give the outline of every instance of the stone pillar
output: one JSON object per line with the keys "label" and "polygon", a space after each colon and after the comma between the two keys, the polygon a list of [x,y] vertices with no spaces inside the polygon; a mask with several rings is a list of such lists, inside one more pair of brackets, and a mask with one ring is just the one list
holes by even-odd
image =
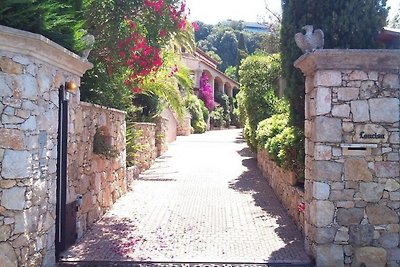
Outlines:
{"label": "stone pillar", "polygon": [[0,265],[9,267],[16,266],[54,266],[55,256],[56,177],[58,122],[59,88],[67,81],[73,81],[78,85],[83,74],[92,64],[82,61],[79,57],[47,39],[42,36],[6,27],[0,25],[0,208]]}
{"label": "stone pillar", "polygon": [[222,80],[220,80],[219,84],[218,82],[219,87],[217,88],[223,95],[225,93],[224,88],[224,84]]}
{"label": "stone pillar", "polygon": [[[228,86],[225,86],[226,93],[229,97],[233,97],[233,91],[232,87]],[[228,85],[228,83],[225,84]]]}
{"label": "stone pillar", "polygon": [[212,90],[211,90],[212,92],[212,96],[214,100],[215,96],[215,85],[214,78],[210,73],[209,80],[210,81],[208,81],[210,85]]}
{"label": "stone pillar", "polygon": [[200,79],[202,75],[202,70],[200,69],[196,69],[194,72],[194,88],[198,88],[196,89],[200,88]]}
{"label": "stone pillar", "polygon": [[306,77],[305,118],[306,179],[305,184],[306,215],[305,224],[306,244],[311,255],[315,257],[317,266],[375,266],[396,266],[400,258],[399,238],[400,190],[399,163],[399,82],[400,50],[319,50],[301,57],[293,65],[301,69]]}

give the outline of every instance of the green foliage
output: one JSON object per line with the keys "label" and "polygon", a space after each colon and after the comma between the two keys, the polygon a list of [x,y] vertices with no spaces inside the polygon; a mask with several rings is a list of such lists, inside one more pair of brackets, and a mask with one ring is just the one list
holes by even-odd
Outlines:
{"label": "green foliage", "polygon": [[246,124],[247,117],[246,116],[246,111],[245,102],[246,98],[245,94],[243,90],[241,90],[236,96],[237,103],[237,107],[234,111],[234,112],[238,118],[239,124],[243,126]]}
{"label": "green foliage", "polygon": [[260,50],[261,50],[266,53],[271,54],[279,53],[280,51],[280,34],[281,22],[280,18],[278,19],[275,18],[268,26],[269,30],[269,33],[262,36],[262,40],[260,42]]}
{"label": "green foliage", "polygon": [[[250,54],[253,54],[256,50],[261,48],[260,44],[261,44],[265,34],[255,33],[244,31],[243,23],[239,21],[231,21],[228,23],[213,25],[205,24],[201,22],[197,22],[199,29],[195,34],[195,39],[199,48],[207,52],[212,51],[219,55],[223,62],[219,66],[220,70],[225,71],[230,66],[239,66],[241,61]],[[234,80],[238,80],[237,68],[236,71]]]}
{"label": "green foliage", "polygon": [[228,95],[219,91],[218,90],[215,94],[214,99],[215,97],[215,102],[219,103],[221,105],[223,112],[223,119],[224,123],[223,124],[228,127],[230,125],[231,121],[231,114],[232,108]]}
{"label": "green foliage", "polygon": [[[182,47],[191,52],[194,48],[194,34],[193,29],[190,25],[183,30],[177,28],[171,15],[163,15],[171,12],[168,8],[180,10],[181,0],[164,0],[161,16],[151,8],[149,8],[143,0],[122,0],[118,1],[110,0],[100,1],[86,0],[90,2],[85,11],[86,25],[89,32],[95,36],[96,42],[88,60],[94,64],[94,68],[83,77],[81,89],[81,98],[86,101],[126,110],[134,109],[132,105],[132,93],[141,93],[158,98],[162,106],[169,106],[180,117],[185,113],[184,104],[178,86],[185,91],[192,88],[189,70],[182,65],[174,50],[175,47]],[[135,83],[128,82],[134,71],[130,66],[138,65],[140,60],[134,60],[135,64],[128,63],[127,54],[120,48],[133,44],[125,41],[135,34],[145,37],[146,44],[151,45],[154,51],[161,51],[162,65],[158,70],[139,77]],[[126,20],[132,20],[130,25]]]}
{"label": "green foliage", "polygon": [[137,108],[134,112],[129,114],[133,120],[133,121],[140,122],[151,122],[162,112],[163,106],[159,99],[157,95],[151,94],[135,94],[132,99],[133,105]]}
{"label": "green foliage", "polygon": [[291,124],[303,129],[304,119],[304,80],[303,76],[299,70],[293,67],[294,61],[301,55],[301,51],[296,45],[294,39],[295,33],[300,32],[303,25],[310,24],[324,31],[325,39],[325,43],[324,48],[341,48],[345,49],[350,48],[357,49],[378,48],[378,44],[374,37],[378,32],[386,23],[387,11],[386,4],[386,0],[328,0],[324,1],[314,0],[282,0],[282,14],[281,45],[282,63],[283,75],[287,82],[287,86],[285,94],[289,100],[291,107]]}
{"label": "green foliage", "polygon": [[210,114],[210,123],[215,127],[223,127],[225,123],[224,111],[222,107],[216,107]]}
{"label": "green foliage", "polygon": [[212,51],[207,51],[206,54],[216,61],[217,61],[218,64],[221,64],[222,63],[222,59],[221,58],[216,52]]}
{"label": "green foliage", "polygon": [[48,38],[74,52],[79,52],[81,45],[81,40],[82,34],[79,30],[83,27],[82,7],[84,3],[83,0],[67,0],[63,1],[49,0],[2,0],[0,3],[0,25],[7,26],[43,35]]}
{"label": "green foliage", "polygon": [[191,115],[191,125],[194,129],[194,133],[203,133],[207,130],[207,125],[204,119],[205,116],[204,109],[208,109],[204,106],[204,102],[200,100],[197,96],[191,94],[187,96],[185,104],[187,109]]}
{"label": "green foliage", "polygon": [[288,114],[282,113],[284,114],[277,114],[273,115],[269,118],[261,121],[258,125],[256,134],[256,138],[260,147],[262,147],[267,143],[269,139],[275,136],[281,132],[287,127],[289,118]]}
{"label": "green foliage", "polygon": [[258,142],[258,147],[265,148],[272,160],[273,160],[281,167],[295,172],[300,183],[304,178],[304,153],[298,153],[298,151],[303,151],[302,147],[304,146],[304,136],[301,130],[292,126],[289,126],[289,114],[287,113],[273,115],[269,118],[264,120],[259,123],[256,134],[256,138]]}
{"label": "green foliage", "polygon": [[247,57],[242,63],[240,67],[241,86],[241,90],[237,96],[239,110],[238,114],[240,122],[245,123],[245,136],[250,147],[255,150],[257,146],[256,133],[258,123],[263,120],[277,113],[282,113],[286,111],[288,107],[286,101],[278,98],[274,93],[276,84],[280,74],[280,59],[278,55],[267,55],[257,54]]}
{"label": "green foliage", "polygon": [[210,114],[210,112],[206,106],[204,105],[204,101],[203,104],[201,106],[202,112],[203,114],[203,118],[205,122],[207,122]]}
{"label": "green foliage", "polygon": [[228,66],[225,71],[225,75],[226,75],[230,78],[236,81],[240,80],[238,78],[238,74],[237,70],[238,68],[234,66]]}
{"label": "green foliage", "polygon": [[84,101],[118,109],[123,110],[128,110],[132,105],[131,98],[132,98],[130,90],[124,84],[124,70],[115,71],[113,75],[109,75],[106,64],[101,61],[93,60],[97,62],[94,68],[91,69],[86,72],[81,82],[81,100]]}
{"label": "green foliage", "polygon": [[127,167],[134,166],[137,162],[137,156],[143,149],[143,145],[141,145],[139,141],[143,133],[141,130],[136,130],[129,124],[128,126],[127,124],[126,135],[126,163]]}

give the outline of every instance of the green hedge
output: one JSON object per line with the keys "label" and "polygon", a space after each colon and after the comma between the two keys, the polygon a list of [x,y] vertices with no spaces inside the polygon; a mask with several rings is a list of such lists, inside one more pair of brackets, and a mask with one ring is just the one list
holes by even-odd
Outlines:
{"label": "green hedge", "polygon": [[304,133],[299,129],[289,125],[289,113],[272,115],[270,118],[264,120],[259,123],[257,128],[256,137],[259,147],[266,149],[270,157],[281,167],[295,172],[298,180],[300,182],[304,180],[304,153],[302,153],[304,145]]}

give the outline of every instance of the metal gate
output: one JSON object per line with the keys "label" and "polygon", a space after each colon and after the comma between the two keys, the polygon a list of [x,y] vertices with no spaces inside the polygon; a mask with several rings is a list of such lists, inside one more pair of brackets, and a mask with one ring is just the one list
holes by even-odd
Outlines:
{"label": "metal gate", "polygon": [[61,253],[76,241],[76,201],[66,204],[67,196],[67,153],[68,131],[68,94],[66,91],[64,86],[62,85],[59,90],[59,112],[58,135],[58,144],[57,167],[57,189],[56,194],[57,198],[56,211],[56,235],[55,240],[56,256],[56,260],[59,261],[61,257]]}

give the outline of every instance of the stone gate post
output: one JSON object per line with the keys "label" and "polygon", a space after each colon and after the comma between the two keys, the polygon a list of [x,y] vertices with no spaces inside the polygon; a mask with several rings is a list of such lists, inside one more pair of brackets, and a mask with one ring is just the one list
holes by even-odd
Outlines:
{"label": "stone gate post", "polygon": [[0,265],[9,267],[26,266],[55,266],[55,236],[57,159],[59,89],[65,82],[72,81],[78,84],[83,73],[92,66],[89,62],[85,62],[78,56],[40,35],[14,29],[0,25]]}
{"label": "stone gate post", "polygon": [[306,215],[305,222],[306,245],[310,253],[316,260],[316,266],[358,266],[398,266],[400,259],[399,237],[400,191],[399,162],[399,96],[400,50],[318,50],[313,53],[303,55],[294,63],[295,67],[300,68],[306,77],[305,118],[306,179],[305,184]]}

